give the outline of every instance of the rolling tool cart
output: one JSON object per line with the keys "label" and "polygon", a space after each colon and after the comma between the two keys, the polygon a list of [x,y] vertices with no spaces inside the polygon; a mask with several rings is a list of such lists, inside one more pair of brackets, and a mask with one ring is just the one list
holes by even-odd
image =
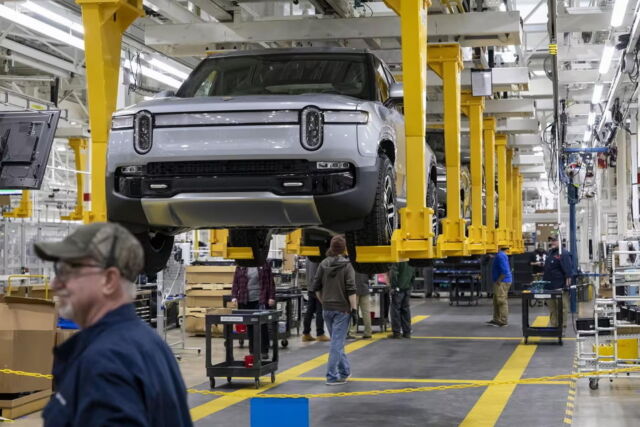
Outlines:
{"label": "rolling tool cart", "polygon": [[449,304],[451,307],[454,303],[459,306],[460,301],[466,301],[470,305],[475,302],[475,305],[478,305],[480,296],[481,286],[480,275],[471,273],[469,274],[457,274],[451,278],[451,286],[449,294]]}
{"label": "rolling tool cart", "polygon": [[[563,327],[562,329],[563,317],[562,290],[543,290],[537,289],[535,290],[524,290],[521,295],[522,301],[522,324],[524,341],[527,345],[529,336],[546,337],[557,337],[559,345],[562,345]],[[530,326],[529,319],[529,308],[534,301],[542,300],[548,302],[555,299],[556,305],[558,322],[558,326],[540,327],[536,327]]]}
{"label": "rolling tool cart", "polygon": [[379,316],[372,318],[372,326],[379,326],[382,333],[387,331],[388,320],[386,307],[385,302],[385,298],[388,294],[391,288],[387,285],[381,284],[375,284],[370,287],[370,297],[373,299],[377,297],[379,305]]}
{"label": "rolling tool cart", "polygon": [[302,309],[303,293],[297,288],[289,288],[287,289],[277,289],[276,294],[276,304],[281,303],[285,303],[285,321],[284,319],[285,326],[284,330],[278,330],[278,337],[283,348],[288,346],[288,340],[292,335],[291,331],[295,327],[297,335],[300,335],[300,326],[302,322]]}
{"label": "rolling tool cart", "polygon": [[[278,367],[278,334],[271,333],[271,344],[272,358],[268,360],[262,360],[261,349],[262,340],[261,325],[270,325],[272,331],[277,331],[279,318],[282,312],[273,310],[232,310],[227,314],[207,314],[205,318],[205,342],[206,346],[205,355],[206,373],[209,378],[211,389],[215,388],[215,377],[226,377],[228,384],[233,377],[247,377],[254,378],[256,388],[260,388],[260,377],[267,374],[271,374],[271,383],[275,382],[275,373]],[[233,349],[233,327],[238,324],[254,327],[253,340],[253,351],[242,360],[235,360]],[[223,332],[225,351],[225,362],[212,364],[212,335],[211,331],[214,324],[223,325]]]}

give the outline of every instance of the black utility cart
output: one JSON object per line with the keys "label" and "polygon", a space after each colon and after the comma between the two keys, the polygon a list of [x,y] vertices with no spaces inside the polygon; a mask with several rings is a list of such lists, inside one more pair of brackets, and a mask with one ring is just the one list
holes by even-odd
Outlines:
{"label": "black utility cart", "polygon": [[286,329],[278,334],[282,347],[288,347],[288,340],[292,335],[291,331],[295,328],[298,336],[300,333],[300,327],[302,323],[302,311],[303,295],[299,288],[284,288],[276,290],[276,303],[285,303],[285,319]]}
{"label": "black utility cart", "polygon": [[[563,329],[563,313],[562,290],[523,290],[521,295],[522,301],[522,326],[525,345],[527,343],[530,336],[545,337],[557,337],[559,345],[562,345]],[[558,322],[558,326],[540,327],[536,327],[530,326],[529,319],[529,308],[532,304],[535,305],[535,301],[544,301],[549,302],[553,300],[556,300],[556,305]]]}
{"label": "black utility cart", "polygon": [[[225,377],[230,384],[232,377],[251,377],[255,379],[256,388],[260,387],[260,377],[271,373],[271,381],[275,383],[275,373],[278,367],[278,336],[274,333],[270,334],[272,356],[271,360],[262,360],[261,351],[261,326],[265,324],[270,325],[271,331],[278,331],[278,322],[281,312],[273,310],[233,310],[228,314],[207,314],[205,318],[206,362],[205,360],[207,375],[210,380],[210,387],[215,388],[215,377]],[[237,324],[243,324],[254,328],[253,339],[253,350],[251,354],[253,358],[253,366],[247,367],[244,360],[235,360],[233,352],[233,327]],[[225,350],[225,361],[220,363],[212,364],[212,326],[215,324],[223,325],[223,334]]]}
{"label": "black utility cart", "polygon": [[379,294],[379,308],[380,316],[378,317],[372,318],[372,326],[379,326],[381,332],[387,331],[388,320],[387,316],[387,312],[385,302],[386,296],[388,295],[390,288],[389,286],[382,284],[376,284],[370,286],[370,295]]}

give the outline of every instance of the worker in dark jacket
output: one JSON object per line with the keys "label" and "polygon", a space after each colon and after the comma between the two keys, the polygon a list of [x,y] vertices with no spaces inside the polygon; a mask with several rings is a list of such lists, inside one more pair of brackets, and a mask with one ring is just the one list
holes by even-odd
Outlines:
{"label": "worker in dark jacket", "polygon": [[156,332],[138,318],[132,303],[136,290],[133,283],[143,266],[143,251],[137,239],[122,226],[109,223],[95,223],[80,227],[62,241],[35,243],[35,252],[41,259],[54,262],[55,277],[51,284],[57,298],[57,309],[61,316],[72,320],[81,327],[80,331],[54,350],[54,395],[43,412],[44,426],[188,426],[192,425],[186,398],[186,389],[173,354]]}
{"label": "worker in dark jacket", "polygon": [[355,281],[355,272],[349,260],[344,256],[346,251],[346,243],[345,238],[339,235],[332,238],[327,256],[319,265],[312,286],[312,290],[323,305],[323,315],[331,337],[329,356],[327,366],[326,385],[340,385],[346,383],[351,374],[350,364],[344,350],[345,341],[348,331],[350,322],[357,317],[357,307]]}
{"label": "worker in dark jacket", "polygon": [[508,295],[512,280],[511,268],[507,254],[508,247],[501,247],[493,260],[492,270],[493,292],[493,318],[486,323],[491,326],[503,327],[508,325]]}
{"label": "worker in dark jacket", "polygon": [[[557,290],[565,290],[562,295],[563,313],[562,327],[566,329],[569,300],[568,289],[571,283],[571,278],[573,274],[573,260],[570,252],[564,248],[560,254],[558,236],[552,236],[549,242],[551,247],[546,258],[544,268],[543,280],[550,282],[550,288]],[[559,326],[558,317],[558,308],[555,300],[551,300],[548,305],[550,313],[550,326]]]}
{"label": "worker in dark jacket", "polygon": [[389,274],[391,293],[391,313],[392,333],[388,338],[399,338],[403,337],[407,338],[411,338],[411,327],[410,298],[415,269],[406,262],[392,264]]}
{"label": "worker in dark jacket", "polygon": [[[244,309],[255,310],[271,308],[275,306],[275,284],[269,263],[266,263],[259,267],[236,267],[232,288],[232,301],[237,303],[239,309]],[[261,325],[261,356],[264,361],[269,358],[269,329],[267,324]],[[253,354],[253,326],[249,325],[248,330],[249,346],[250,350]]]}

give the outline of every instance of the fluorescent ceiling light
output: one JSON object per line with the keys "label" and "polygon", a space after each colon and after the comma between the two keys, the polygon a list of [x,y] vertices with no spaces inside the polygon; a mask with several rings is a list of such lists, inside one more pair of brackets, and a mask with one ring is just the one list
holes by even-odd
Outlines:
{"label": "fluorescent ceiling light", "polygon": [[148,62],[152,65],[158,68],[183,80],[184,80],[188,77],[188,73],[182,71],[162,61],[155,58],[153,58]]}
{"label": "fluorescent ceiling light", "polygon": [[583,137],[583,141],[590,141],[591,137],[591,131],[587,130],[587,132],[586,130]]}
{"label": "fluorescent ceiling light", "polygon": [[603,89],[603,85],[601,84],[595,84],[591,102],[593,104],[597,104],[600,102],[602,95]]}
{"label": "fluorescent ceiling light", "polygon": [[27,1],[20,5],[39,15],[47,19],[67,27],[81,34],[85,33],[83,25],[77,23],[65,17],[54,12],[35,3],[31,1]]}
{"label": "fluorescent ceiling light", "polygon": [[534,152],[542,152],[543,150],[543,148],[539,146],[535,146],[533,149]]}
{"label": "fluorescent ceiling light", "polygon": [[542,77],[546,76],[546,72],[543,70],[534,70],[533,69],[532,74],[536,76]]}
{"label": "fluorescent ceiling light", "polygon": [[145,76],[176,89],[180,87],[181,82],[171,77],[165,75],[148,67],[141,65],[138,71],[138,64],[132,64],[127,60],[123,62],[123,67],[132,71],[135,72],[139,71]]}
{"label": "fluorescent ceiling light", "polygon": [[30,29],[31,30],[52,38],[82,50],[84,50],[84,43],[83,39],[71,35],[66,32],[24,14],[18,12],[3,5],[0,5],[0,17],[6,19]]}
{"label": "fluorescent ceiling light", "polygon": [[618,27],[622,25],[628,4],[628,0],[615,0],[614,6],[612,11],[611,20],[611,27]]}
{"label": "fluorescent ceiling light", "polygon": [[609,71],[615,50],[614,46],[610,44],[605,44],[603,50],[599,68],[599,74],[605,74]]}
{"label": "fluorescent ceiling light", "polygon": [[594,111],[592,111],[589,113],[588,120],[588,126],[593,126],[595,122],[596,114]]}

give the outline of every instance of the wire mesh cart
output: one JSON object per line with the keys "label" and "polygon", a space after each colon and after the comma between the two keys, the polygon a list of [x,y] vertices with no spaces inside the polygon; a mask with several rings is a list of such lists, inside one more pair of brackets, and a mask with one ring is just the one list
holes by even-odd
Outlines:
{"label": "wire mesh cart", "polygon": [[602,372],[640,366],[639,346],[640,330],[640,251],[613,251],[611,255],[611,291],[597,289],[599,297],[595,299],[593,319],[578,319],[577,348],[578,371],[593,374],[589,378],[589,387],[594,390],[598,389],[599,378],[607,378],[612,382],[614,378],[625,377],[640,377],[640,372]]}
{"label": "wire mesh cart", "polygon": [[[563,315],[562,290],[523,290],[521,295],[522,303],[522,325],[524,341],[527,345],[529,336],[544,337],[557,337],[559,345],[562,345],[563,329]],[[541,300],[548,303],[555,300],[556,304],[558,326],[538,327],[531,326],[529,320],[529,308],[534,302]]]}
{"label": "wire mesh cart", "polygon": [[[272,331],[278,331],[278,321],[282,312],[273,310],[232,310],[227,314],[206,314],[205,319],[205,355],[206,373],[210,380],[210,387],[215,389],[215,377],[226,377],[228,383],[235,377],[245,377],[254,378],[256,388],[260,388],[260,377],[271,373],[271,381],[275,383],[275,373],[278,368],[278,336],[275,332],[270,334],[272,356],[270,360],[262,360],[261,350],[262,346],[262,335],[260,331],[263,325],[268,325]],[[233,349],[233,329],[238,323],[254,329],[251,355],[245,356],[245,360],[235,360]],[[216,364],[212,363],[212,325],[223,325],[223,339],[225,350],[225,361]]]}
{"label": "wire mesh cart", "polygon": [[300,326],[302,322],[302,311],[303,293],[297,288],[292,288],[285,291],[277,290],[276,295],[276,303],[284,303],[285,307],[284,309],[285,317],[283,321],[285,325],[285,328],[280,328],[278,335],[282,347],[288,347],[288,340],[292,335],[292,331],[295,327],[297,335],[300,335]]}

